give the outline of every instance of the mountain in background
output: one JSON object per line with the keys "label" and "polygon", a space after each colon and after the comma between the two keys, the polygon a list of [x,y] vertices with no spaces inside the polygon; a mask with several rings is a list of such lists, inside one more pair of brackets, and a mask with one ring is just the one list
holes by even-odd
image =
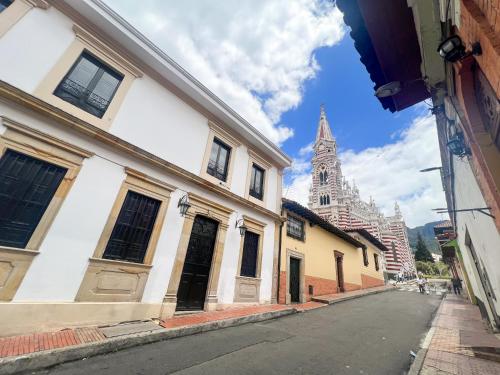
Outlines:
{"label": "mountain in background", "polygon": [[431,222],[424,225],[413,228],[407,228],[409,242],[413,252],[415,252],[416,245],[417,241],[417,236],[419,232],[420,232],[425,243],[430,252],[437,254],[442,254],[437,241],[434,234],[433,227],[444,221],[437,221],[435,222]]}

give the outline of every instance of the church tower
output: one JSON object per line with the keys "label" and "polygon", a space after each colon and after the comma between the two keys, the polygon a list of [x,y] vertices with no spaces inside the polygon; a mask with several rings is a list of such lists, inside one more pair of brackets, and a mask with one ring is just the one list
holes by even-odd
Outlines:
{"label": "church tower", "polygon": [[337,148],[336,141],[332,134],[323,105],[320,110],[320,117],[314,145],[314,155],[312,159],[312,184],[309,199],[309,208],[329,222],[336,223],[338,219],[338,201],[342,186],[342,175],[340,167],[340,162],[337,158]]}

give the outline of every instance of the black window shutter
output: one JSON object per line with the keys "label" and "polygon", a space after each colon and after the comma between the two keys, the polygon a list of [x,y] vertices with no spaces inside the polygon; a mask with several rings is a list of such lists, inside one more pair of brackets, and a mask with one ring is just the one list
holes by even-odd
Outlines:
{"label": "black window shutter", "polygon": [[0,245],[18,248],[25,248],[66,173],[67,169],[8,149],[0,160]]}
{"label": "black window shutter", "polygon": [[142,263],[146,252],[161,202],[157,200],[132,191],[128,191],[107,245],[102,258]]}
{"label": "black window shutter", "polygon": [[258,253],[259,235],[252,232],[246,231],[244,241],[240,275],[248,277],[256,277],[257,259]]}

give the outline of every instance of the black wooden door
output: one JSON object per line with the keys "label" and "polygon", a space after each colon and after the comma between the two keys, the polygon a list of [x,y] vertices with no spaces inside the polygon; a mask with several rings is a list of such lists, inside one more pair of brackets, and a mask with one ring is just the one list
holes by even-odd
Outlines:
{"label": "black wooden door", "polygon": [[345,291],[344,287],[344,283],[343,264],[343,258],[339,256],[340,257],[336,257],[336,265],[338,281],[338,287],[340,292],[344,292]]}
{"label": "black wooden door", "polygon": [[212,260],[218,225],[216,221],[200,216],[196,216],[193,225],[177,295],[177,310],[183,311],[190,310],[199,310],[203,309],[205,300],[208,282]]}
{"label": "black wooden door", "polygon": [[290,283],[289,287],[291,298],[291,302],[300,302],[300,260],[295,258],[290,258],[290,270],[289,283]]}

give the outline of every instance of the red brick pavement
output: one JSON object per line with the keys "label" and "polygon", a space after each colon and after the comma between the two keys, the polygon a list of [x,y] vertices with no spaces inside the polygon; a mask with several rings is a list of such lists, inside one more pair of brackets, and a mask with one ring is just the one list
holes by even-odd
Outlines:
{"label": "red brick pavement", "polygon": [[482,319],[478,308],[460,297],[453,295],[447,295],[438,311],[433,323],[434,331],[421,371],[421,375],[450,375],[454,374],[467,375],[500,375],[500,363],[477,357],[482,354],[477,351],[477,347],[487,347],[500,349],[500,340],[487,329],[486,324]]}
{"label": "red brick pavement", "polygon": [[253,306],[238,308],[209,312],[204,312],[193,314],[179,315],[161,322],[160,325],[166,328],[174,328],[193,325],[215,321],[246,316],[261,313],[290,309],[290,306],[282,305],[264,305],[262,306]]}
{"label": "red brick pavement", "polygon": [[106,337],[95,327],[88,327],[86,328],[67,329],[56,332],[35,333],[27,335],[0,338],[0,358],[4,357],[15,356],[36,352],[77,345],[85,343],[101,341]]}
{"label": "red brick pavement", "polygon": [[[98,327],[80,327],[82,328],[66,329],[55,332],[48,332],[36,333],[25,335],[0,338],[0,358],[18,356],[31,353],[54,349],[107,340],[107,339]],[[194,325],[202,323],[246,316],[261,313],[290,309],[290,306],[280,305],[262,305],[260,306],[251,306],[211,312],[205,312],[174,317],[165,321],[160,322],[160,325],[167,329]]]}

